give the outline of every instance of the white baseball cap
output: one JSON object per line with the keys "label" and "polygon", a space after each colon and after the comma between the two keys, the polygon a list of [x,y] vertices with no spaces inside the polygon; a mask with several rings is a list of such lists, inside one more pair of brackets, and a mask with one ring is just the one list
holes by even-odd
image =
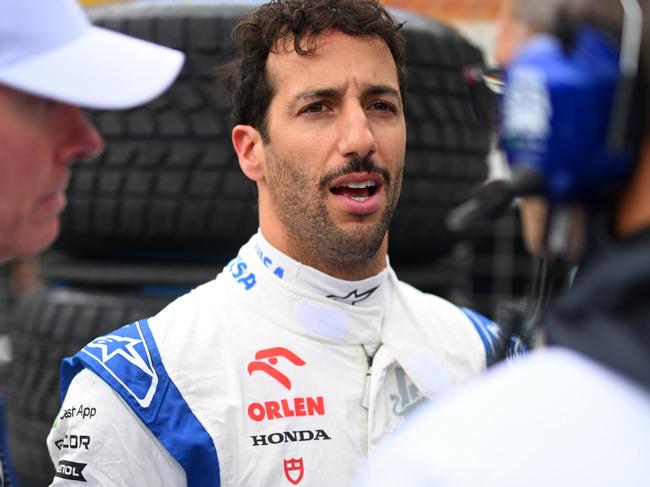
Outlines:
{"label": "white baseball cap", "polygon": [[116,32],[93,26],[75,0],[0,0],[0,84],[40,96],[87,108],[102,109],[126,109],[148,102],[159,95],[171,85],[182,67],[184,56],[180,51],[161,46]]}

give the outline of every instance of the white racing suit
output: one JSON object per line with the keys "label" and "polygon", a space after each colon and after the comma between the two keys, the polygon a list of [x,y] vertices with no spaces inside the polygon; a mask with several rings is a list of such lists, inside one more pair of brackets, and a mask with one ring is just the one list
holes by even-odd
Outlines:
{"label": "white racing suit", "polygon": [[57,473],[53,485],[144,486],[349,486],[358,468],[379,440],[402,423],[405,414],[424,397],[434,398],[450,386],[481,372],[486,367],[486,348],[497,333],[494,323],[431,295],[424,294],[399,281],[390,267],[375,277],[358,282],[341,281],[304,266],[273,249],[258,232],[217,278],[173,302],[156,316],[126,326],[93,341],[62,364],[62,392],[64,401],[47,441]]}

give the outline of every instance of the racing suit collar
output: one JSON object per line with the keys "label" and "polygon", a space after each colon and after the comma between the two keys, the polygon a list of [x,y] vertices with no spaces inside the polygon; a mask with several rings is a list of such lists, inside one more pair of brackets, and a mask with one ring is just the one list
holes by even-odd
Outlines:
{"label": "racing suit collar", "polygon": [[[303,280],[305,265],[300,268],[299,278],[296,278],[295,268],[291,269],[291,261],[282,259],[282,255],[276,249],[273,254],[270,246],[260,247],[257,234],[240,249],[238,257],[230,264],[223,278],[233,279],[234,288],[244,292],[233,293],[232,299],[241,299],[263,309],[268,320],[287,330],[325,343],[375,346],[381,344],[382,326],[392,293],[392,282],[394,274],[390,271],[374,277],[382,284],[367,299],[355,304],[329,298],[323,294],[323,283],[331,284],[330,277],[317,282]],[[241,278],[248,274],[250,281],[248,286],[241,282]],[[323,273],[318,273],[315,277],[324,277]],[[239,268],[246,269],[240,275]],[[371,304],[364,302],[372,299]]]}
{"label": "racing suit collar", "polygon": [[360,307],[381,306],[385,299],[384,293],[389,277],[390,272],[388,262],[386,268],[378,274],[369,278],[358,281],[348,281],[336,278],[301,263],[281,252],[271,245],[264,237],[260,230],[250,241],[258,258],[273,276],[294,285],[305,291],[336,301]]}

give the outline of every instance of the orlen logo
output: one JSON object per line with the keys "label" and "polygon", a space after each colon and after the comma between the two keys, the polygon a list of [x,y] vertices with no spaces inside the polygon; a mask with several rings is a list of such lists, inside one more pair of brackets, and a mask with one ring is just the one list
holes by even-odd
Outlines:
{"label": "orlen logo", "polygon": [[304,366],[305,362],[295,354],[289,350],[283,347],[274,347],[256,352],[255,357],[256,360],[249,363],[248,368],[249,375],[253,375],[253,372],[260,371],[264,372],[282,384],[286,389],[291,390],[291,382],[288,377],[273,367],[278,361],[278,357],[283,357],[292,363],[297,366]]}
{"label": "orlen logo", "polygon": [[[316,397],[296,397],[284,399],[250,403],[247,410],[249,418],[256,422],[297,416],[304,416],[325,415],[325,409],[324,400],[322,396]],[[264,372],[281,384],[288,390],[292,389],[291,379],[274,367],[278,362],[278,358],[282,357],[296,366],[303,366],[307,363],[294,353],[283,347],[274,347],[256,352],[254,361],[248,364],[249,376],[258,371]]]}
{"label": "orlen logo", "polygon": [[320,396],[317,397],[297,397],[289,399],[283,399],[279,401],[266,401],[263,403],[255,402],[250,404],[247,411],[250,419],[259,422],[266,419],[271,420],[289,417],[296,417],[321,415],[325,414],[324,398]]}

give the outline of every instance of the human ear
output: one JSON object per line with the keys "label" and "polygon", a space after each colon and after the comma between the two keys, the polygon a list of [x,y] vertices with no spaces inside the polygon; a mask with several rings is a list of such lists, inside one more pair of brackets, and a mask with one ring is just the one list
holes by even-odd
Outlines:
{"label": "human ear", "polygon": [[231,138],[233,146],[237,154],[240,167],[243,173],[250,179],[257,182],[264,178],[264,160],[263,142],[259,131],[250,125],[236,125],[232,130]]}

